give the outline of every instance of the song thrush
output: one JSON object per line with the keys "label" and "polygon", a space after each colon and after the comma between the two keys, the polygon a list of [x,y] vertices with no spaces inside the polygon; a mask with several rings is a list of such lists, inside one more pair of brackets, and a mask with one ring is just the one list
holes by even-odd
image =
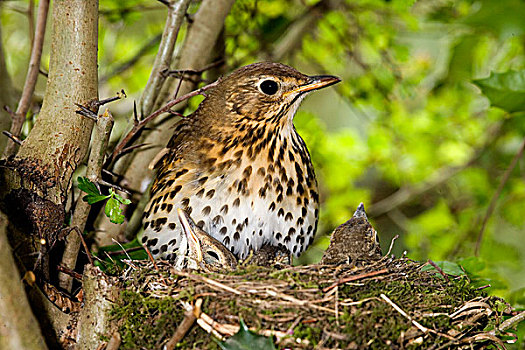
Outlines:
{"label": "song thrush", "polygon": [[378,234],[368,220],[363,203],[361,203],[357,208],[351,219],[337,227],[331,235],[329,247],[324,253],[320,263],[323,264],[349,264],[357,266],[367,265],[382,258]]}
{"label": "song thrush", "polygon": [[306,93],[337,83],[341,80],[333,76],[307,76],[290,67],[281,64],[264,62],[249,65],[238,69],[223,79],[210,92],[192,115],[181,119],[175,126],[173,137],[152,163],[158,171],[151,189],[151,197],[143,217],[144,230],[142,240],[156,258],[173,259],[181,242],[182,233],[177,214],[177,208],[184,208],[204,231],[221,242],[239,258],[244,259],[250,250],[256,251],[264,244],[285,247],[297,257],[312,241],[317,228],[319,198],[316,178],[306,145],[294,128],[293,117]]}
{"label": "song thrush", "polygon": [[187,241],[187,252],[184,255],[179,247],[179,255],[182,253],[187,260],[185,265],[183,259],[180,260],[179,266],[176,265],[175,268],[181,269],[185,266],[191,269],[202,269],[206,271],[229,270],[234,270],[237,264],[237,260],[229,250],[220,242],[209,235],[194,223],[190,216],[183,210],[179,208],[177,211],[181,225]]}

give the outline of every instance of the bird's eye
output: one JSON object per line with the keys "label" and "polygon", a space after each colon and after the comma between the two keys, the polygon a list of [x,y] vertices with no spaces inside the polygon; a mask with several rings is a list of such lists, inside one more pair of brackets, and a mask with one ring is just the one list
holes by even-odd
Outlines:
{"label": "bird's eye", "polygon": [[213,260],[217,261],[221,260],[220,259],[217,253],[213,251],[209,250],[206,252],[211,261],[209,262],[213,262]]}
{"label": "bird's eye", "polygon": [[259,86],[260,91],[267,95],[273,95],[277,92],[279,88],[279,84],[276,81],[268,79],[261,82]]}

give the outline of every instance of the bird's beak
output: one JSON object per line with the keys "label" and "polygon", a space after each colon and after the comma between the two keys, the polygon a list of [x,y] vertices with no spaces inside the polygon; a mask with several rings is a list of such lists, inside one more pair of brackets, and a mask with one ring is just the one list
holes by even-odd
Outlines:
{"label": "bird's beak", "polygon": [[297,88],[284,94],[287,95],[292,93],[297,94],[311,91],[316,90],[330,86],[336,84],[342,80],[337,77],[329,75],[321,75],[317,76],[309,76],[310,81],[303,85],[302,85]]}
{"label": "bird's beak", "polygon": [[195,232],[196,226],[193,221],[188,215],[185,211],[178,207],[177,211],[180,223],[181,223],[183,230],[186,235],[188,242],[190,252],[195,252],[197,262],[203,262],[203,255],[201,246],[198,238]]}

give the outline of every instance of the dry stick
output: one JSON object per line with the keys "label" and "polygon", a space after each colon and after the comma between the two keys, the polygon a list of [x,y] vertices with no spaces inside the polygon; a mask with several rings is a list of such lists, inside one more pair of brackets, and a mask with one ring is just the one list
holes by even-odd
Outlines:
{"label": "dry stick", "polygon": [[387,268],[379,270],[354,276],[350,276],[345,278],[340,279],[330,286],[326,287],[322,289],[323,292],[327,292],[334,288],[335,288],[339,285],[349,282],[361,279],[375,276],[389,272]]}
{"label": "dry stick", "polygon": [[165,346],[165,350],[173,350],[177,344],[182,340],[191,327],[200,316],[201,312],[202,299],[197,299],[196,304],[192,309],[185,312],[185,316],[183,320],[177,328],[175,332],[168,342]]}
{"label": "dry stick", "polygon": [[[104,158],[109,138],[113,125],[113,118],[107,109],[98,119],[95,125],[95,132],[93,136],[92,146],[89,157],[86,172],[86,176],[92,183],[97,183],[100,176],[102,167],[104,162]],[[73,235],[70,235],[67,242],[61,264],[67,268],[74,270],[76,263],[79,249],[82,242],[81,237]],[[91,206],[82,200],[82,195],[77,200],[75,209],[72,218],[71,226],[78,229],[80,235],[83,231]],[[59,274],[59,278],[60,286],[66,290],[70,291],[72,284],[72,280],[70,276],[63,274]],[[85,246],[86,251],[89,258],[89,252]]]}
{"label": "dry stick", "polygon": [[502,332],[516,325],[525,320],[525,311],[522,311],[522,312],[506,320],[497,327],[498,328],[488,332],[489,334],[494,335],[496,334],[496,330]]}
{"label": "dry stick", "polygon": [[221,283],[217,281],[206,277],[201,275],[196,275],[172,269],[172,273],[198,281],[203,282],[213,287],[216,287],[221,289],[232,293],[238,295],[243,295],[243,293],[235,289]]}
{"label": "dry stick", "polygon": [[205,91],[216,86],[220,81],[220,79],[199,89],[193,91],[185,95],[170,101],[162,107],[157,110],[149,115],[145,118],[139,121],[135,121],[133,127],[120,142],[115,148],[113,152],[111,157],[111,161],[113,161],[121,154],[123,150],[135,135],[149,122],[153,119],[164,113],[169,112],[170,108],[185,100],[190,98],[201,94]]}
{"label": "dry stick", "polygon": [[118,350],[120,346],[122,340],[119,332],[115,331],[117,332],[114,332],[109,341],[105,349],[106,350]]}
{"label": "dry stick", "polygon": [[475,250],[475,256],[479,255],[480,248],[484,233],[487,223],[495,208],[497,200],[501,194],[502,191],[509,178],[511,173],[517,164],[519,159],[522,157],[525,147],[525,137],[516,154],[512,160],[511,163],[505,172],[492,198],[483,220],[482,226],[478,235]]}
{"label": "dry stick", "polygon": [[412,322],[412,324],[424,333],[428,333],[430,330],[422,325],[418,322],[412,319],[412,317],[410,316],[403,310],[384,294],[382,292],[379,296],[389,304],[397,311],[402,315]]}
{"label": "dry stick", "polygon": [[156,270],[158,271],[159,269],[150,251],[146,245],[144,244],[143,243],[143,247],[147,253],[147,254],[149,258],[153,264],[155,269]]}
{"label": "dry stick", "polygon": [[[20,134],[27,112],[29,109],[37,81],[40,65],[43,45],[44,41],[46,24],[47,20],[49,5],[49,0],[41,0],[39,3],[35,33],[28,70],[21,97],[15,114],[16,116],[12,121],[10,131],[13,136],[18,137]],[[15,153],[16,149],[16,144],[12,142],[8,142],[3,154],[4,158]]]}

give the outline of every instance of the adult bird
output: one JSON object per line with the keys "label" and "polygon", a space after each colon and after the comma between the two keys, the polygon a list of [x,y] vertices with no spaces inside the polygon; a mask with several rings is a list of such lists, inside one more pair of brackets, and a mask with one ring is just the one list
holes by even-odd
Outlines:
{"label": "adult bird", "polygon": [[222,243],[240,259],[244,259],[250,250],[256,251],[264,245],[284,247],[293,255],[298,256],[311,244],[317,228],[319,200],[317,181],[306,145],[294,128],[293,118],[302,100],[308,93],[338,83],[340,79],[330,75],[307,76],[288,66],[279,63],[261,62],[240,68],[221,80],[209,93],[193,114],[180,120],[175,126],[173,136],[165,149],[161,151],[152,164],[158,171],[151,189],[151,197],[143,216],[144,231],[141,239],[156,258],[174,259],[183,235],[176,208],[183,208],[204,231]]}

